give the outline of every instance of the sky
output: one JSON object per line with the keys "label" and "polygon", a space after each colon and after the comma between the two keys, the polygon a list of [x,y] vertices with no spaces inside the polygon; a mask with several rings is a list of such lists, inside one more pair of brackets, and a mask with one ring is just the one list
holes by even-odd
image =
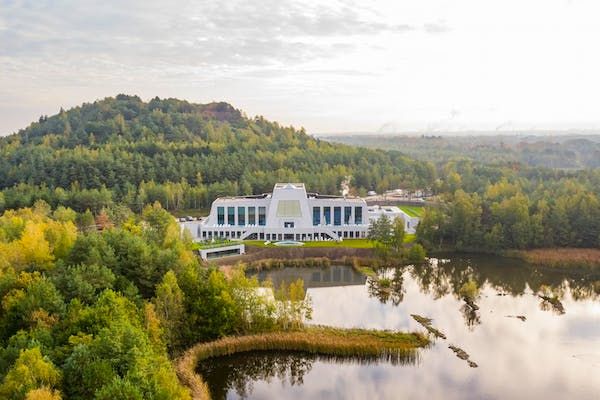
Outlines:
{"label": "sky", "polygon": [[59,110],[121,93],[136,94],[146,100],[155,97],[174,97],[194,102],[227,101],[250,116],[260,115],[288,126],[305,127],[309,133],[546,129],[600,129],[600,22],[600,1],[594,0],[443,0],[298,1],[292,0],[238,1],[69,1],[51,0],[14,1],[0,0],[0,136],[14,132],[42,116],[55,114]]}

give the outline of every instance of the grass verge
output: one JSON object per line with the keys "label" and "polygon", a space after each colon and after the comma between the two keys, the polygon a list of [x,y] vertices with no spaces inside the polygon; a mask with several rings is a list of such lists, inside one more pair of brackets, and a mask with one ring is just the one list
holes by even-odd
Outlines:
{"label": "grass verge", "polygon": [[209,249],[222,247],[241,244],[241,242],[232,241],[226,240],[228,241],[218,241],[213,243],[209,242],[205,243],[193,242],[191,248],[192,250]]}
{"label": "grass verge", "polygon": [[268,333],[245,336],[227,337],[211,342],[197,344],[185,352],[176,362],[177,373],[182,383],[189,387],[195,400],[210,400],[210,393],[206,384],[200,375],[195,373],[195,369],[198,363],[210,358],[229,355],[242,352],[278,350],[289,351],[295,351],[328,356],[351,357],[371,357],[387,359],[391,361],[414,360],[417,348],[424,347],[430,343],[428,339],[424,334],[358,329],[344,329],[316,326],[311,326],[298,331]]}

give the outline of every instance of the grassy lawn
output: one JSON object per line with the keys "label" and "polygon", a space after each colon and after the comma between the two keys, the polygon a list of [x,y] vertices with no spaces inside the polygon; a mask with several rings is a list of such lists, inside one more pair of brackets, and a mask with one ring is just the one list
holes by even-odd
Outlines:
{"label": "grassy lawn", "polygon": [[412,217],[422,217],[423,212],[425,207],[421,206],[408,206],[403,205],[398,207],[407,214]]}
{"label": "grassy lawn", "polygon": [[228,241],[221,241],[223,242],[207,243],[193,243],[192,246],[192,250],[206,249],[222,247],[232,245],[240,244],[242,242]]}

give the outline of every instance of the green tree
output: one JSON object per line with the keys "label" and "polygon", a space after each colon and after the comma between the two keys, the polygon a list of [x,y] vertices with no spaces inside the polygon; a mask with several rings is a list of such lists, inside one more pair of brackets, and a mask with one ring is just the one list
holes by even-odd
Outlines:
{"label": "green tree", "polygon": [[76,298],[85,303],[90,304],[94,302],[102,291],[106,289],[112,289],[116,279],[114,273],[107,267],[94,264],[88,265],[83,263],[82,265],[68,266],[61,265],[53,275],[53,279],[56,285],[67,301]]}
{"label": "green tree", "polygon": [[369,228],[367,236],[369,240],[375,242],[375,249],[379,256],[385,259],[389,256],[393,238],[392,235],[392,222],[386,215],[382,214],[378,219],[372,222]]}
{"label": "green tree", "polygon": [[141,400],[144,398],[138,388],[131,382],[129,380],[116,377],[113,381],[101,388],[94,397],[97,400],[113,400],[117,399],[124,400]]}
{"label": "green tree", "polygon": [[419,243],[415,244],[409,249],[408,254],[408,261],[411,263],[415,264],[419,264],[423,263],[426,259],[426,254],[425,250]]}
{"label": "green tree", "polygon": [[476,193],[471,196],[462,190],[457,190],[454,195],[454,198],[449,207],[449,216],[448,227],[452,242],[459,248],[469,247],[474,248],[480,245],[481,235],[481,224],[482,210],[480,198]]}
{"label": "green tree", "polygon": [[165,337],[165,341],[170,349],[178,349],[182,344],[182,332],[185,319],[185,303],[184,294],[178,284],[176,274],[172,271],[168,271],[164,276],[162,281],[156,288],[156,295],[154,302],[156,308],[156,312],[161,322]]}
{"label": "green tree", "polygon": [[42,388],[56,388],[60,385],[61,379],[60,371],[47,359],[43,357],[40,348],[36,347],[31,349],[23,350],[20,354],[14,365],[8,372],[4,378],[0,387],[0,395],[4,398],[17,400],[24,399],[29,391]]}
{"label": "green tree", "polygon": [[403,250],[405,234],[405,223],[403,219],[396,217],[392,223],[392,231],[390,241],[390,245],[393,251],[397,254],[401,254]]}

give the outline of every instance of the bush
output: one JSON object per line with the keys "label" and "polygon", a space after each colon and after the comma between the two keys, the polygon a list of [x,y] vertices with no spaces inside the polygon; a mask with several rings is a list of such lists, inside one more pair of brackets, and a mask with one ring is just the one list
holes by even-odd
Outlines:
{"label": "bush", "polygon": [[418,244],[414,244],[410,249],[408,253],[408,261],[414,264],[419,264],[424,262],[426,258],[426,254],[425,250],[422,245]]}
{"label": "bush", "polygon": [[470,300],[474,300],[479,294],[479,288],[477,284],[473,279],[469,279],[468,281],[463,284],[459,290],[459,294],[463,297]]}

